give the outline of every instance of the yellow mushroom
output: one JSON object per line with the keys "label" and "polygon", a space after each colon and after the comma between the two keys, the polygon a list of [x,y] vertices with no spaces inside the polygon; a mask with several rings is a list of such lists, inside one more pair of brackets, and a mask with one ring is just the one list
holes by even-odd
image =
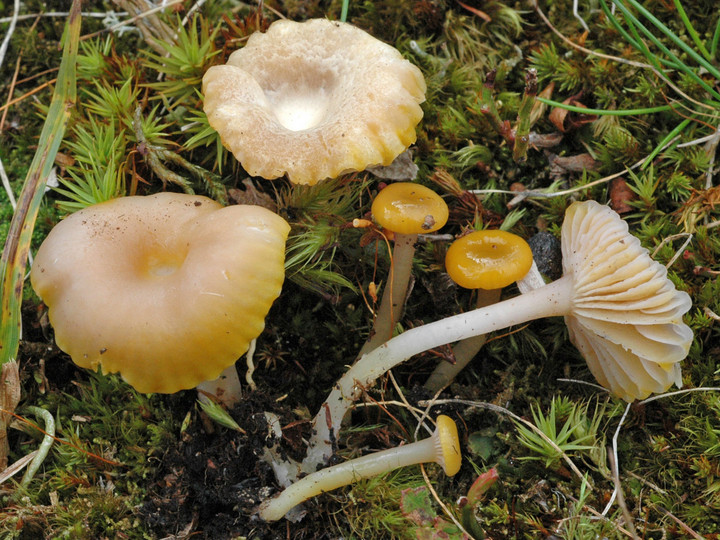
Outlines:
{"label": "yellow mushroom", "polygon": [[145,197],[125,197],[88,207],[67,217],[52,230],[39,249],[31,271],[32,286],[47,305],[57,344],[81,367],[117,373],[140,392],[172,393],[214,379],[246,352],[249,343],[263,331],[265,315],[280,292],[284,276],[284,245],[290,227],[282,218],[259,206],[222,206],[207,197],[162,193]]}
{"label": "yellow mushroom", "polygon": [[[529,244],[519,236],[502,230],[478,230],[470,233],[454,241],[446,252],[445,265],[446,271],[453,281],[464,288],[477,289],[476,309],[493,304],[500,300],[501,289],[524,278],[533,266],[533,256]],[[475,357],[486,341],[487,336],[483,334],[466,339],[453,346],[454,363],[441,361],[430,375],[424,386],[433,393],[444,387]]]}
{"label": "yellow mushroom", "polygon": [[447,252],[445,262],[446,270],[455,283],[465,288],[490,290],[502,288],[523,278],[530,269],[533,260],[531,248],[523,238],[508,232],[499,230],[479,230],[464,236],[452,243]]}
{"label": "yellow mushroom", "polygon": [[294,507],[304,501],[319,494],[339,488],[362,479],[368,478],[400,468],[422,463],[434,462],[440,465],[447,476],[453,476],[459,471],[462,459],[457,427],[454,421],[447,416],[441,415],[437,417],[436,428],[431,437],[420,441],[377,452],[341,463],[310,474],[288,487],[278,495],[263,502],[259,509],[259,516],[266,521],[274,521],[281,518]]}
{"label": "yellow mushroom", "polygon": [[386,230],[391,231],[394,241],[390,278],[386,283],[370,337],[359,353],[358,357],[372,350],[391,337],[393,329],[402,313],[411,275],[416,242],[419,234],[437,231],[446,224],[449,214],[448,206],[440,196],[430,189],[419,184],[403,182],[386,185],[375,197],[371,209],[374,220]]}
{"label": "yellow mushroom", "polygon": [[265,33],[254,33],[244,47],[231,55],[226,65],[211,67],[203,77],[204,108],[210,124],[249,174],[274,179],[286,174],[292,183],[310,184],[351,171],[360,171],[371,165],[388,165],[416,139],[415,127],[424,115],[421,108],[426,87],[422,73],[395,49],[350,24],[313,18],[302,23],[284,20],[274,22]]}
{"label": "yellow mushroom", "polygon": [[562,229],[563,278],[504,301],[407,330],[360,358],[335,385],[314,420],[310,446],[302,466],[307,470],[331,457],[332,449],[328,442],[336,439],[342,420],[353,401],[381,375],[416,354],[442,345],[521,324],[541,317],[564,316],[572,341],[584,356],[592,373],[612,394],[630,402],[681,384],[680,362],[687,356],[694,334],[683,321],[683,315],[692,307],[688,293],[676,290],[664,267],[652,259],[636,237],[629,234],[627,223],[608,207],[592,201],[574,203],[567,209]]}

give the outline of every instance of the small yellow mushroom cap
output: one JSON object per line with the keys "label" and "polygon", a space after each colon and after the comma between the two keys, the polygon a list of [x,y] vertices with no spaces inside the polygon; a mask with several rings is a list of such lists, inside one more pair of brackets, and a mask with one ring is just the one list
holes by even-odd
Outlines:
{"label": "small yellow mushroom cap", "polygon": [[223,143],[235,156],[250,175],[273,179],[286,174],[292,183],[310,184],[351,171],[360,171],[372,165],[388,165],[416,140],[415,127],[424,115],[420,105],[424,100],[426,87],[422,73],[395,49],[350,24],[322,19],[314,19],[303,22],[284,20],[274,22],[265,33],[252,34],[245,46],[231,55],[226,65],[212,66],[203,77],[204,108],[210,124],[219,133]]}
{"label": "small yellow mushroom cap", "polygon": [[95,369],[100,365],[104,373],[118,373],[140,392],[172,393],[215,378],[247,351],[250,342],[263,331],[265,316],[279,294],[284,277],[284,252],[289,226],[282,218],[259,206],[223,206],[206,197],[169,193],[142,197],[125,197],[88,207],[65,218],[50,233],[38,251],[31,272],[31,285],[48,306],[57,344],[81,367]]}
{"label": "small yellow mushroom cap", "polygon": [[454,241],[447,251],[445,262],[446,270],[455,283],[469,289],[499,289],[523,278],[531,268],[533,258],[530,246],[525,240],[514,234],[499,230],[481,230],[473,232]]}
{"label": "small yellow mushroom cap", "polygon": [[460,470],[462,458],[460,448],[460,443],[456,424],[451,418],[445,415],[441,415],[436,418],[437,444],[440,450],[437,463],[441,465],[446,475],[453,476]]}
{"label": "small yellow mushroom cap", "polygon": [[441,197],[430,189],[422,185],[408,182],[399,182],[388,185],[378,193],[372,204],[371,210],[375,221],[384,228],[399,234],[411,234],[430,233],[436,231],[445,225],[449,216],[449,211],[447,205]]}

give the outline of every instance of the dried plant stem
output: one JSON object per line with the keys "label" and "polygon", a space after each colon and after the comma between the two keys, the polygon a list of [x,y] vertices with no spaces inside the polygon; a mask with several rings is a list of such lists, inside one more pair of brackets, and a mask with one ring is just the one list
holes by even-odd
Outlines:
{"label": "dried plant stem", "polygon": [[0,68],[2,66],[6,52],[15,29],[16,24],[18,20],[20,7],[20,0],[14,0],[13,13],[10,19],[10,25],[8,29],[7,33],[3,41],[0,45]]}
{"label": "dried plant stem", "polygon": [[623,491],[620,480],[619,471],[614,452],[609,454],[610,465],[613,477],[615,494],[617,492],[617,497],[618,505],[621,509],[626,526],[632,536],[633,539],[638,539],[637,533],[634,524],[632,517],[626,505]]}
{"label": "dried plant stem", "polygon": [[[617,466],[618,461],[617,446],[618,436],[632,404],[628,403],[613,436],[612,445],[612,452],[613,458],[611,464],[613,463]],[[605,508],[601,513],[604,516],[606,516],[619,492],[618,485],[619,487],[619,479],[615,484],[615,486],[612,495]]]}
{"label": "dried plant stem", "polygon": [[9,446],[7,438],[7,427],[11,420],[12,415],[20,400],[21,394],[21,390],[18,365],[16,361],[10,361],[0,366],[0,468],[0,472],[4,471],[8,464]]}

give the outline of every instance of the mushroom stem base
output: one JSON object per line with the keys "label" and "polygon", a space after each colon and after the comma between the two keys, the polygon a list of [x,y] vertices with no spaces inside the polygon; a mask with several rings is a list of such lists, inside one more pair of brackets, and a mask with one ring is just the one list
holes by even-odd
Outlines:
{"label": "mushroom stem base", "polygon": [[242,397],[242,385],[236,368],[233,364],[222,372],[218,378],[210,381],[205,381],[197,385],[200,400],[208,401],[211,395],[228,408],[232,408],[239,402]]}

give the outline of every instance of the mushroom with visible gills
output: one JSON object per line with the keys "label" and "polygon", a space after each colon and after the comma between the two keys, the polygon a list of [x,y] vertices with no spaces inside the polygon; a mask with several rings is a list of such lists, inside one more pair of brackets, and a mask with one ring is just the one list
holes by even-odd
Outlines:
{"label": "mushroom with visible gills", "polygon": [[392,332],[401,315],[404,305],[411,274],[416,242],[419,234],[435,232],[446,224],[449,214],[448,206],[441,197],[430,189],[419,184],[404,182],[400,182],[387,185],[377,194],[372,204],[371,209],[374,220],[385,229],[393,233],[394,245],[391,262],[390,277],[386,283],[370,337],[359,353],[358,357],[372,350],[392,337]]}
{"label": "mushroom with visible gills", "polygon": [[271,179],[286,175],[292,183],[312,185],[326,178],[334,178],[349,171],[361,171],[372,165],[388,165],[416,140],[415,127],[424,115],[420,105],[425,99],[426,84],[420,70],[402,57],[399,51],[350,24],[322,19],[312,19],[304,22],[282,20],[274,22],[265,33],[255,32],[243,48],[231,54],[226,65],[212,66],[203,77],[204,108],[210,125],[218,132],[224,145],[231,151],[249,174]]}
{"label": "mushroom with visible gills", "polygon": [[572,203],[567,209],[562,228],[563,278],[505,301],[408,330],[364,356],[350,368],[334,387],[312,423],[314,431],[303,466],[306,471],[332,456],[331,439],[335,441],[343,418],[356,398],[381,375],[416,354],[445,344],[524,323],[541,317],[564,316],[570,332],[570,338],[584,356],[593,375],[611,393],[629,402],[666,390],[673,384],[682,385],[679,363],[687,356],[693,337],[692,330],[681,320],[692,304],[688,293],[678,291],[668,278],[666,268],[653,260],[637,239],[629,233],[627,223],[608,207],[593,201]]}
{"label": "mushroom with visible gills", "polygon": [[453,476],[459,471],[462,459],[456,423],[449,416],[441,415],[437,417],[436,428],[431,436],[424,440],[381,451],[344,462],[312,473],[288,487],[278,495],[263,502],[259,508],[259,516],[266,521],[274,521],[280,519],[295,506],[310,498],[360,480],[388,472],[398,468],[423,463],[434,462],[440,465],[448,476]]}
{"label": "mushroom with visible gills", "polygon": [[[478,230],[461,237],[453,242],[446,253],[445,264],[446,271],[452,280],[462,287],[475,290],[477,295],[476,306],[478,308],[493,304],[500,300],[501,289],[524,278],[530,271],[533,264],[533,255],[530,247],[524,239],[507,231],[497,230]],[[486,341],[487,336],[483,334],[463,340],[453,347],[454,363],[444,361],[440,362],[426,382],[424,387],[432,392],[436,392],[452,381],[457,374],[474,358]]]}
{"label": "mushroom with visible gills", "polygon": [[230,406],[239,399],[239,380],[233,364],[264,329],[264,320],[283,283],[285,244],[290,226],[276,214],[259,206],[224,206],[206,197],[162,192],[151,196],[123,197],[82,209],[63,220],[51,231],[39,249],[31,271],[31,285],[49,308],[49,319],[55,331],[56,343],[81,367],[119,374],[140,393],[172,393],[217,379],[226,368],[228,388],[218,391],[215,384],[201,388]]}

